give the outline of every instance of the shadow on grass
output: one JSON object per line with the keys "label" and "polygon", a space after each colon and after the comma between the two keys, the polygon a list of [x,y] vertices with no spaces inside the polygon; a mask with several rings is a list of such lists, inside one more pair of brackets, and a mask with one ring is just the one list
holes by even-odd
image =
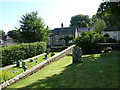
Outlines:
{"label": "shadow on grass", "polygon": [[[118,76],[117,65],[116,54],[103,54],[99,55],[98,53],[98,56],[90,55],[83,57],[82,63],[72,64],[69,65],[65,67],[65,69],[59,74],[54,75],[45,79],[39,80],[34,83],[31,84],[27,86],[22,88],[22,89],[27,88],[118,88]],[[110,60],[109,61],[110,55],[112,56]]]}

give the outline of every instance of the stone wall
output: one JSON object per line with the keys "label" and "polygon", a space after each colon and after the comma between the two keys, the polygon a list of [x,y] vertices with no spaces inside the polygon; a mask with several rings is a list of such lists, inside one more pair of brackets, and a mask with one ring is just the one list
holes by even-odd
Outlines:
{"label": "stone wall", "polygon": [[11,79],[7,81],[0,85],[1,90],[2,89],[6,88],[12,84],[17,82],[18,81],[19,81],[29,76],[43,68],[53,62],[58,60],[63,57],[73,52],[72,51],[72,50],[75,45],[73,45],[71,46],[66,49],[55,55],[43,62],[28,70],[27,70],[24,72],[15,77],[14,77]]}

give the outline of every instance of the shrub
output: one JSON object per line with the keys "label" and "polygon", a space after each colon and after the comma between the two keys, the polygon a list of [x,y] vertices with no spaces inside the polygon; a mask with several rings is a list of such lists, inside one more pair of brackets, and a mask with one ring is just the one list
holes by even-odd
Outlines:
{"label": "shrub", "polygon": [[88,31],[90,32],[82,32],[81,35],[74,40],[76,45],[82,48],[83,54],[87,54],[94,53],[98,52],[98,47],[99,41],[100,43],[102,39],[102,35],[93,31]]}
{"label": "shrub", "polygon": [[2,66],[4,66],[12,64],[16,61],[22,59],[26,59],[42,53],[46,51],[46,43],[44,42],[37,42],[35,43],[28,43],[16,45],[11,46],[7,47],[3,47],[2,50]]}
{"label": "shrub", "polygon": [[1,83],[6,81],[9,80],[9,79],[14,77],[15,75],[13,73],[6,70],[2,70],[4,71],[0,71],[0,73],[1,77],[0,75]]}

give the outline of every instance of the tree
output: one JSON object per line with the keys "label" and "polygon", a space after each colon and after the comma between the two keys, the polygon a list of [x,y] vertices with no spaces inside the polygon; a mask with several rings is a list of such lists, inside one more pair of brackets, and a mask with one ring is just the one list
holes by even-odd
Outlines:
{"label": "tree", "polygon": [[81,14],[77,15],[76,15],[72,17],[71,18],[70,24],[71,22],[70,26],[73,27],[77,27],[82,28],[91,26],[90,25],[90,19],[88,15],[84,15]]}
{"label": "tree", "polygon": [[12,38],[15,42],[22,42],[22,39],[20,38],[22,38],[19,31],[17,30],[12,30],[8,32],[7,35]]}
{"label": "tree", "polygon": [[21,39],[19,38],[21,41],[22,42],[29,43],[39,41],[46,41],[48,39],[49,33],[49,29],[47,26],[46,28],[42,18],[37,16],[38,14],[38,12],[36,11],[34,12],[28,13],[22,16],[20,22],[19,20],[20,24],[20,28],[19,26],[18,31],[20,35]]}
{"label": "tree", "polygon": [[105,24],[104,20],[101,20],[99,19],[94,23],[93,30],[100,34],[103,34],[104,30],[106,27],[106,22]]}
{"label": "tree", "polygon": [[83,54],[86,54],[95,53],[99,52],[98,47],[98,45],[101,41],[103,36],[101,34],[97,33],[94,31],[90,31],[88,32],[82,32],[80,36],[76,38],[75,39],[74,41],[76,45],[82,48]]}
{"label": "tree", "polygon": [[101,3],[99,7],[96,15],[97,15],[97,17],[104,19],[106,22],[107,20],[107,24],[108,23],[112,26],[120,25],[120,20],[119,22],[120,18],[120,12],[119,14],[120,8],[120,1],[118,2],[105,2]]}

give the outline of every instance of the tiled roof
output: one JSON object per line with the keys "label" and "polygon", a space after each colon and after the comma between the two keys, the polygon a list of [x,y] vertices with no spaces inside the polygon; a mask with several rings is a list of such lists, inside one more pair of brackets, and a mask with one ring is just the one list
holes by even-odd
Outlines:
{"label": "tiled roof", "polygon": [[114,27],[107,26],[104,31],[120,31],[120,26],[112,26]]}
{"label": "tiled roof", "polygon": [[78,32],[85,31],[91,31],[93,29],[91,28],[78,28]]}
{"label": "tiled roof", "polygon": [[77,28],[71,27],[66,27],[62,28],[56,28],[52,30],[51,31],[52,34],[55,35],[61,35],[70,34],[74,34],[76,29]]}

